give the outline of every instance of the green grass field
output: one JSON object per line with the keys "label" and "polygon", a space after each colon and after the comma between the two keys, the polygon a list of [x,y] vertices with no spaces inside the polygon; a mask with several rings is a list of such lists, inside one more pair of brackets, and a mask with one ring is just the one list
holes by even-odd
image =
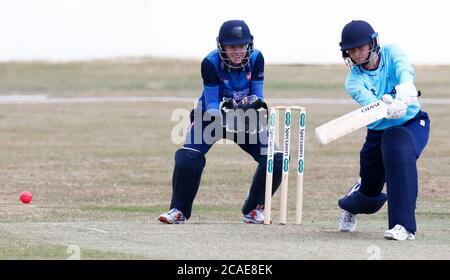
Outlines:
{"label": "green grass field", "polygon": [[[375,215],[359,217],[358,232],[351,234],[337,233],[337,223],[340,212],[336,202],[357,179],[359,170],[359,151],[364,139],[364,129],[322,147],[314,138],[314,127],[354,109],[358,105],[306,104],[308,117],[305,160],[304,223],[300,226],[294,225],[294,175],[289,180],[290,189],[288,225],[254,226],[242,223],[240,211],[256,166],[252,159],[235,145],[215,145],[207,156],[207,164],[189,223],[181,226],[159,225],[156,217],[170,206],[173,155],[179,147],[170,140],[171,130],[177,123],[171,120],[171,113],[177,109],[191,110],[194,102],[135,102],[52,104],[0,104],[0,259],[66,259],[71,256],[66,251],[69,245],[79,246],[82,259],[364,259],[370,258],[369,246],[378,246],[382,259],[450,259],[450,181],[449,104],[441,103],[424,104],[423,109],[429,113],[432,122],[430,141],[419,161],[420,185],[417,212],[418,232],[416,241],[399,243],[382,240],[382,235],[387,226],[386,207]],[[146,59],[119,60],[78,63],[0,63],[0,96],[19,95],[45,95],[51,98],[95,97],[172,96],[198,98],[202,86],[198,61]],[[267,65],[266,70],[265,96],[269,98],[348,98],[342,88],[347,69],[344,65],[318,66]],[[450,66],[417,66],[417,86],[427,100],[450,97]],[[18,201],[19,194],[26,190],[33,192],[33,202],[26,206]],[[278,194],[273,199],[273,218],[278,221],[279,199]]]}

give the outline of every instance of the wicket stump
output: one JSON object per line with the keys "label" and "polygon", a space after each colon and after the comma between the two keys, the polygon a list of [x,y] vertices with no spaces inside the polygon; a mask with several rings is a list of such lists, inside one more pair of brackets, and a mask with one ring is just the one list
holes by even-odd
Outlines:
{"label": "wicket stump", "polygon": [[274,163],[275,130],[276,126],[277,110],[284,110],[285,112],[284,124],[283,151],[283,159],[282,170],[283,168],[282,181],[280,187],[280,224],[286,224],[287,208],[288,185],[290,154],[290,141],[292,114],[292,110],[299,111],[298,149],[297,154],[297,188],[295,208],[296,210],[296,224],[301,224],[302,220],[303,188],[304,154],[306,115],[306,108],[298,106],[275,106],[270,109],[268,125],[268,137],[267,160],[265,195],[265,215],[264,224],[270,224],[271,222],[272,183],[273,179]]}

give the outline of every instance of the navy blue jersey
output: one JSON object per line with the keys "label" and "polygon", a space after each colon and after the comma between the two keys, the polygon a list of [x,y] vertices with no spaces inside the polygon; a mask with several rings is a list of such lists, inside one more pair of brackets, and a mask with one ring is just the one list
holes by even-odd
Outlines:
{"label": "navy blue jersey", "polygon": [[250,58],[250,62],[243,68],[239,69],[231,69],[226,66],[220,58],[217,49],[207,55],[202,62],[201,67],[201,71],[204,87],[203,92],[199,100],[201,102],[203,110],[214,109],[218,110],[220,103],[224,97],[232,98],[238,102],[247,95],[255,95],[262,99],[264,98],[263,91],[264,69],[264,58],[261,52],[255,49],[253,51]]}

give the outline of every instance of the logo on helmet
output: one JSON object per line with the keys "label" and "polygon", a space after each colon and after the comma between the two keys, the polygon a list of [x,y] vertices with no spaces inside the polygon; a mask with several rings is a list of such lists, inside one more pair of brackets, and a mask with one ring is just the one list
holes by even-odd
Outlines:
{"label": "logo on helmet", "polygon": [[236,26],[232,28],[231,33],[232,37],[237,38],[243,38],[243,35],[242,26]]}

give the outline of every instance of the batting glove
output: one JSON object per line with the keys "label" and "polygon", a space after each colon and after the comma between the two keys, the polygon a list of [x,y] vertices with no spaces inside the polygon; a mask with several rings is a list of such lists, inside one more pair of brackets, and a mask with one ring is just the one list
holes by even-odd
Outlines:
{"label": "batting glove", "polygon": [[386,119],[396,119],[401,118],[405,116],[407,111],[407,105],[402,101],[398,99],[393,99],[391,95],[387,94],[386,94],[382,96],[382,101],[388,104],[387,114]]}
{"label": "batting glove", "polygon": [[409,105],[415,102],[417,102],[418,92],[415,86],[412,82],[406,82],[395,86],[396,94],[396,98],[394,99],[397,99],[401,101],[407,105]]}

